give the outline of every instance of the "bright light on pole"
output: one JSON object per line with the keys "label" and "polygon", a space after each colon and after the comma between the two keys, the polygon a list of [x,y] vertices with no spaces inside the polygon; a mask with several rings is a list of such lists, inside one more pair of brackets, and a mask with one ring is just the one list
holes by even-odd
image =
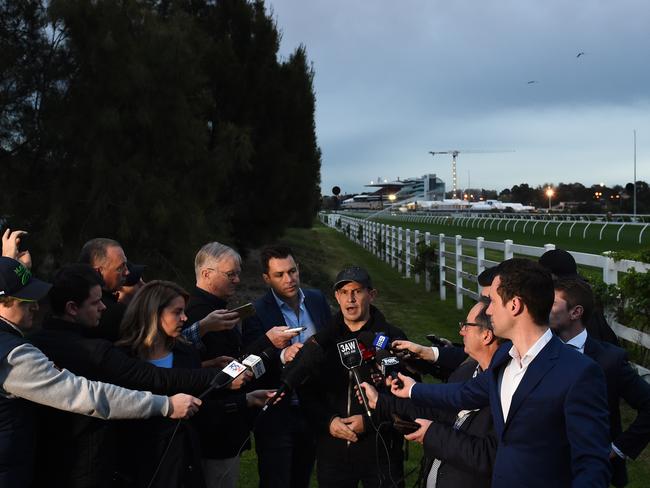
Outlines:
{"label": "bright light on pole", "polygon": [[551,200],[554,195],[554,191],[551,187],[547,188],[545,193],[549,200],[548,210],[551,211]]}

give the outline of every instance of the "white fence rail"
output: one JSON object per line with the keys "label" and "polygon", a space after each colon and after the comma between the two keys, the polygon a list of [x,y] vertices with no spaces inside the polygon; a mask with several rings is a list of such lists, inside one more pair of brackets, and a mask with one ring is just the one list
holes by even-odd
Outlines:
{"label": "white fence rail", "polygon": [[[477,277],[484,269],[497,265],[501,260],[510,259],[515,255],[531,257],[538,257],[548,250],[556,248],[552,243],[541,247],[516,244],[511,240],[500,242],[487,241],[480,237],[473,239],[464,238],[460,235],[450,236],[429,233],[339,214],[320,213],[320,219],[325,225],[338,229],[343,232],[351,239],[390,265],[406,278],[413,278],[418,283],[423,281],[427,291],[432,291],[432,274],[428,269],[422,275],[416,271],[414,265],[418,256],[418,244],[423,243],[429,245],[437,243],[439,290],[440,300],[446,300],[448,288],[454,291],[457,309],[462,309],[465,295],[477,301],[480,292]],[[570,252],[577,264],[601,270],[604,283],[617,284],[618,274],[633,269],[639,272],[650,271],[650,265],[636,261],[624,260],[617,261],[608,256],[574,252]],[[650,349],[650,334],[636,330],[610,320],[610,324],[617,335],[624,339]],[[493,259],[486,258],[487,251]],[[646,369],[643,373],[650,374]]]}
{"label": "white fence rail", "polygon": [[568,237],[587,239],[597,235],[598,240],[602,240],[606,230],[616,231],[615,242],[620,242],[623,231],[634,236],[635,240],[641,245],[645,234],[647,238],[646,230],[650,225],[646,216],[633,218],[626,215],[624,220],[620,215],[618,220],[608,220],[609,216],[563,215],[542,215],[536,214],[524,215],[510,214],[448,213],[444,214],[429,212],[409,212],[403,213],[395,211],[381,214],[381,219],[392,220],[399,222],[455,226],[471,229],[518,232],[531,235],[553,236],[558,237],[561,229],[563,233],[568,232]]}

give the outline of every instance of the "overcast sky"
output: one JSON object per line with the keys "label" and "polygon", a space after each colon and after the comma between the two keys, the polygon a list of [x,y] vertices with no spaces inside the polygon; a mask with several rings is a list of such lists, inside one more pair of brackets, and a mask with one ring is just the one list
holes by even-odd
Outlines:
{"label": "overcast sky", "polygon": [[[646,0],[301,0],[267,0],[283,36],[280,55],[287,57],[298,45],[304,44],[314,68],[317,105],[316,129],[322,153],[322,190],[327,195],[336,184],[346,192],[357,192],[377,177],[392,179],[436,173],[451,187],[451,158],[445,155],[431,156],[428,151],[461,150],[458,160],[459,187],[467,187],[468,171],[472,187],[500,189],[524,182],[532,185],[565,182],[624,184],[633,180],[633,129],[637,129],[637,179],[650,181],[650,2]],[[462,154],[462,150],[514,152]]]}

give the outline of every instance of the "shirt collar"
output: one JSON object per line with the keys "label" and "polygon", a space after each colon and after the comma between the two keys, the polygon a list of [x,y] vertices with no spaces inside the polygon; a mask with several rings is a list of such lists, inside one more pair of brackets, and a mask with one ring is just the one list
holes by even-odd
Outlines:
{"label": "shirt collar", "polygon": [[566,344],[574,347],[579,350],[583,350],[588,336],[587,329],[582,329],[584,330],[564,344]]}
{"label": "shirt collar", "polygon": [[541,336],[525,354],[522,358],[513,343],[513,345],[510,350],[509,353],[512,358],[516,360],[520,367],[527,367],[535,358],[544,347],[553,337],[551,330],[547,329],[545,333]]}
{"label": "shirt collar", "polygon": [[20,334],[21,337],[25,337],[25,335],[18,327],[8,320],[2,317],[0,317],[0,321],[1,320],[11,327]]}
{"label": "shirt collar", "polygon": [[[289,306],[285,301],[278,297],[274,290],[271,287],[271,292],[279,308],[286,307],[287,307],[291,308]],[[298,288],[299,306],[299,308],[303,308],[304,301],[305,297],[303,292],[301,288]]]}

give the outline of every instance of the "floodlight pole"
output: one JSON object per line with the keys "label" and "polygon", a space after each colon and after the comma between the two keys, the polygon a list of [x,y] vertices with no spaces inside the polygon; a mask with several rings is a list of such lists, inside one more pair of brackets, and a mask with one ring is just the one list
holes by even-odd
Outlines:
{"label": "floodlight pole", "polygon": [[637,210],[637,191],[636,182],[637,178],[636,173],[636,130],[633,131],[634,137],[634,164],[633,197],[633,214],[636,220]]}

